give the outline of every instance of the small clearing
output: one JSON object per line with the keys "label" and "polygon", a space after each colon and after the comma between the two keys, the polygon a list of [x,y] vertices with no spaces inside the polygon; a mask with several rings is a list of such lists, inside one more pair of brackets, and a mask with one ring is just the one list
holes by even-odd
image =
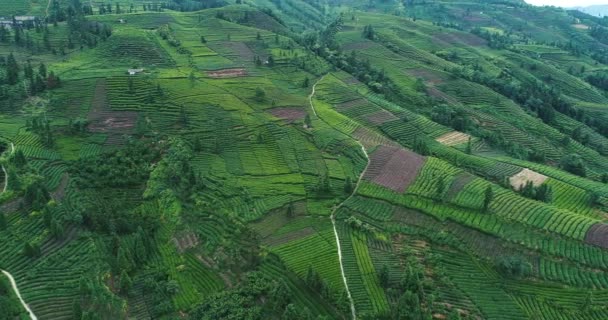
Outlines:
{"label": "small clearing", "polygon": [[468,142],[471,136],[465,133],[460,132],[456,131],[452,131],[442,135],[434,140],[444,145],[449,146],[453,146]]}
{"label": "small clearing", "polygon": [[549,178],[546,176],[526,168],[522,170],[509,178],[510,185],[515,189],[518,190],[523,186],[530,180],[535,187],[541,186],[540,185]]}
{"label": "small clearing", "polygon": [[88,129],[90,132],[99,133],[109,133],[117,135],[128,134],[134,129],[137,118],[137,113],[130,111],[114,111],[109,107],[106,88],[107,84],[105,79],[99,79],[96,84],[93,99],[92,106],[87,116],[89,122]]}
{"label": "small clearing", "polygon": [[573,24],[572,26],[576,29],[584,30],[588,30],[589,28],[589,26],[584,24]]}
{"label": "small clearing", "polygon": [[246,69],[242,68],[236,68],[234,69],[224,69],[212,71],[206,71],[207,75],[211,78],[226,78],[239,77],[243,77],[247,75]]}

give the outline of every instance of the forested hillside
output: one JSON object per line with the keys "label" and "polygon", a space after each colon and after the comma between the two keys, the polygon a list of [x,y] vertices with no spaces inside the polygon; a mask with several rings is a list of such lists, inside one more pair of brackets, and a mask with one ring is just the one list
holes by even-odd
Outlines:
{"label": "forested hillside", "polygon": [[0,12],[0,270],[0,319],[27,319],[30,307],[33,319],[570,319],[608,319],[608,19],[560,8],[531,6],[520,0],[212,0],[170,0],[162,1],[2,0]]}

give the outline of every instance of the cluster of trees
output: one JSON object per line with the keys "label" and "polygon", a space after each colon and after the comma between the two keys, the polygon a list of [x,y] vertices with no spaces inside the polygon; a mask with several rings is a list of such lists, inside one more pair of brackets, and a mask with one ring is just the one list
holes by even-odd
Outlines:
{"label": "cluster of trees", "polygon": [[179,47],[181,46],[181,42],[175,37],[172,31],[170,26],[167,24],[165,24],[160,27],[159,27],[157,31],[161,37],[163,39],[167,41],[171,46],[175,47]]}
{"label": "cluster of trees", "polygon": [[202,177],[194,171],[190,161],[194,155],[191,144],[185,140],[177,139],[172,139],[170,144],[163,157],[151,174],[148,183],[145,195],[148,197],[156,197],[161,195],[164,197],[171,196],[179,199],[182,204],[187,204],[195,202],[197,197],[204,188],[204,182]]}
{"label": "cluster of trees", "polygon": [[141,186],[146,180],[150,173],[150,164],[160,156],[160,149],[158,145],[153,142],[147,141],[129,140],[124,148],[108,153],[104,153],[102,156],[81,158],[70,168],[70,172],[79,188],[100,188],[109,187],[113,188]]}
{"label": "cluster of trees", "polygon": [[99,274],[99,272],[84,276],[79,279],[79,296],[73,300],[72,307],[74,319],[88,320],[109,319],[121,319],[126,317],[125,311],[123,307],[123,300],[113,294],[108,290],[105,282],[93,275],[93,274]]}
{"label": "cluster of trees", "polygon": [[[129,13],[137,12],[133,3],[130,4],[128,9],[122,9],[119,2],[115,3],[115,8],[113,12],[112,9],[112,5],[111,3],[103,4],[100,5],[98,10],[100,15],[116,13],[114,14]],[[143,4],[144,8],[144,11],[146,11],[146,4]],[[160,7],[156,4],[154,4],[155,7]],[[93,14],[92,10],[88,14]],[[152,7],[152,4],[148,5],[148,6]],[[159,11],[157,10],[151,10],[154,11]]]}
{"label": "cluster of trees", "polygon": [[491,32],[487,30],[483,29],[479,27],[473,28],[470,32],[488,41],[488,46],[495,49],[504,49],[509,47],[513,44],[513,40],[511,38],[508,34],[503,34],[496,32]]}
{"label": "cluster of trees", "polygon": [[586,177],[587,169],[585,164],[581,156],[577,154],[570,154],[563,157],[560,162],[560,167],[564,170],[579,176]]}
{"label": "cluster of trees", "polygon": [[[195,320],[200,320],[223,319],[229,320],[246,319],[252,320],[259,319],[268,319],[270,315],[274,315],[269,318],[278,319],[312,320],[315,319],[308,308],[300,308],[294,301],[286,284],[281,280],[273,280],[266,275],[260,272],[251,272],[246,275],[246,280],[240,285],[233,289],[220,292],[210,297],[204,302],[196,307],[190,314],[190,319]],[[265,303],[260,303],[260,301],[265,301]]]}
{"label": "cluster of trees", "polygon": [[0,319],[15,319],[26,318],[27,314],[23,311],[20,303],[16,297],[13,293],[13,290],[9,283],[7,278],[0,274]]}
{"label": "cluster of trees", "polygon": [[318,180],[315,186],[313,186],[313,191],[316,195],[317,197],[322,198],[328,198],[332,197],[332,194],[330,178],[328,172],[324,172],[326,173],[319,175]]}
{"label": "cluster of trees", "polygon": [[473,127],[474,123],[466,113],[462,110],[453,108],[448,105],[442,104],[433,107],[431,114],[431,119],[436,122],[453,128],[458,131],[465,132],[469,131]]}
{"label": "cluster of trees", "polygon": [[520,256],[507,256],[505,257],[501,257],[497,260],[496,265],[496,269],[503,275],[508,277],[517,278],[524,278],[532,274],[532,267],[530,263]]}
{"label": "cluster of trees", "polygon": [[374,40],[376,36],[372,25],[365,25],[363,31],[363,37],[370,40]]}
{"label": "cluster of trees", "polygon": [[594,38],[600,42],[605,43],[603,44],[608,44],[608,28],[601,26],[597,25],[592,27],[589,30],[589,34]]}
{"label": "cluster of trees", "polygon": [[[0,57],[0,100],[5,100],[16,101],[28,95],[36,95],[48,89],[53,89],[61,85],[60,78],[52,72],[48,72],[44,63],[41,63],[35,68],[29,60],[21,64],[18,63],[12,52],[6,57]],[[14,104],[9,104],[9,107],[14,107]]]}
{"label": "cluster of trees", "polygon": [[588,82],[594,86],[603,90],[608,91],[608,74],[606,73],[593,73],[595,74],[588,75],[586,78],[587,82]]}
{"label": "cluster of trees", "polygon": [[537,187],[530,181],[527,181],[525,185],[520,186],[519,193],[525,197],[548,203],[551,202],[553,194],[551,187],[545,184],[542,184]]}
{"label": "cluster of trees", "polygon": [[[324,29],[317,33],[308,33],[299,38],[298,42],[329,62],[337,68],[353,75],[360,81],[368,85],[374,92],[387,94],[393,92],[395,86],[385,74],[383,70],[378,70],[372,67],[369,60],[358,59],[355,50],[348,54],[344,53],[341,49],[335,37],[336,33],[343,27],[343,16],[341,15],[331,23]],[[368,32],[373,29],[369,25]]]}
{"label": "cluster of trees", "polygon": [[28,129],[38,136],[43,145],[47,147],[52,147],[54,144],[54,138],[52,129],[50,123],[50,121],[43,116],[36,116],[29,120],[26,121],[26,125]]}
{"label": "cluster of trees", "polygon": [[[512,76],[508,70],[504,70],[498,77],[492,77],[488,75],[480,70],[475,70],[468,72],[460,68],[452,71],[457,75],[471,81],[485,85],[513,100],[526,109],[536,113],[541,120],[546,123],[552,125],[558,125],[555,123],[556,111],[584,123],[603,135],[608,137],[608,123],[600,117],[592,117],[583,110],[575,107],[569,102],[562,98],[560,91],[554,87],[549,86],[541,82],[522,83]],[[599,146],[594,145],[586,135],[577,135],[576,130],[571,134],[572,138],[595,149],[602,154],[606,151]],[[535,157],[539,155],[532,152],[527,154],[531,157]],[[500,139],[498,136],[493,138]]]}
{"label": "cluster of trees", "polygon": [[185,12],[202,10],[204,9],[221,7],[228,4],[225,0],[192,0],[188,1],[178,0],[173,0],[171,1],[166,1],[159,5],[159,10],[166,9]]}

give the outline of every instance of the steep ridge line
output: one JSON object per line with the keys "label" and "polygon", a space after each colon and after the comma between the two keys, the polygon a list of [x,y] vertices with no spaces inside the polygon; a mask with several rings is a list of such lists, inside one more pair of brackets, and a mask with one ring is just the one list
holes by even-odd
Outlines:
{"label": "steep ridge line", "polygon": [[[355,195],[362,179],[366,172],[370,164],[369,157],[365,148],[361,142],[356,139],[355,140],[360,146],[367,160],[366,166],[360,175],[351,194],[343,201],[338,204],[332,211],[330,217],[332,224],[337,246],[339,262],[341,274],[347,295],[350,303],[350,307],[353,320],[357,319],[355,306],[348,284],[344,268],[340,241],[336,226],[335,213],[341,208],[343,204]],[[315,93],[316,86],[327,74],[316,81],[312,88],[312,92],[309,96],[310,105],[315,116],[322,121],[326,122],[318,116],[312,100]]]}
{"label": "steep ridge line", "polygon": [[23,299],[17,286],[16,282],[11,274],[4,270],[0,270],[9,280],[14,291],[21,303],[24,308],[28,313],[31,319],[33,320],[37,320],[37,318],[33,312]]}

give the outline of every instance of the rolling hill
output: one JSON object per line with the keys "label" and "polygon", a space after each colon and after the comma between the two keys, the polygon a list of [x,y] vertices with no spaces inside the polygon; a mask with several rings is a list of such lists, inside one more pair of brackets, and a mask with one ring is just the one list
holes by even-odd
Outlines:
{"label": "rolling hill", "polygon": [[[608,21],[577,11],[527,5],[524,1],[358,0],[115,1],[111,2],[9,0],[0,12],[0,117],[0,268],[14,277],[21,297],[39,319],[607,319],[608,307]],[[28,318],[8,282],[0,277],[0,309],[7,319]]]}

